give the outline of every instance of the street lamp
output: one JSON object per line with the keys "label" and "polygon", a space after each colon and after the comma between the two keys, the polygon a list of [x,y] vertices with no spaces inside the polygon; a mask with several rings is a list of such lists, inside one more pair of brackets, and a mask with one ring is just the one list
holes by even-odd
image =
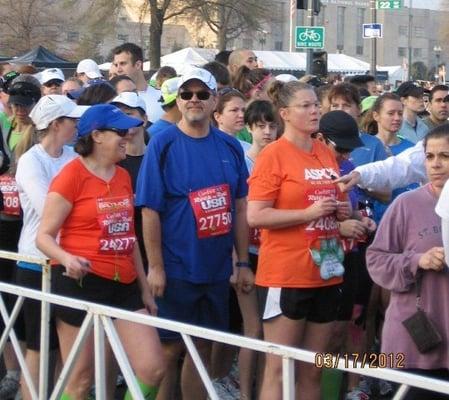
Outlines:
{"label": "street lamp", "polygon": [[440,57],[442,50],[441,46],[439,45],[435,45],[433,49],[434,53],[435,53],[436,61],[435,77],[438,84],[440,81],[439,71],[440,63]]}

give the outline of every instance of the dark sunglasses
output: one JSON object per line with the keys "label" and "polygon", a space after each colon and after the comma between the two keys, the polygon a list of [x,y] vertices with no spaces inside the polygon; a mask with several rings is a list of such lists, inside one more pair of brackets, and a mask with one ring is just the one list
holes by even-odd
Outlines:
{"label": "dark sunglasses", "polygon": [[119,136],[121,137],[125,137],[128,133],[128,129],[124,129],[110,128],[105,128],[101,129],[98,129],[98,131],[103,132],[107,131],[111,131],[115,133]]}
{"label": "dark sunglasses", "polygon": [[191,100],[193,97],[193,95],[196,95],[197,99],[203,101],[207,100],[210,98],[211,94],[209,91],[200,91],[196,92],[188,91],[184,91],[179,93],[179,95],[182,100]]}

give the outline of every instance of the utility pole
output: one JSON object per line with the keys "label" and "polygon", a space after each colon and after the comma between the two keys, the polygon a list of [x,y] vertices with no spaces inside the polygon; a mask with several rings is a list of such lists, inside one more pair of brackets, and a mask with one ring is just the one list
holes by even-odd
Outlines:
{"label": "utility pole", "polygon": [[294,53],[295,49],[295,40],[296,40],[295,36],[295,32],[297,19],[297,15],[296,0],[290,0],[290,32],[289,51]]}
{"label": "utility pole", "polygon": [[[312,74],[313,50],[314,51],[313,49],[309,48],[308,50],[307,48],[306,67],[306,74]],[[312,27],[315,25],[314,20],[314,0],[308,0],[308,14],[310,21],[310,27]]]}
{"label": "utility pole", "polygon": [[[377,55],[377,39],[378,38],[375,37],[371,38],[371,53],[370,74],[375,77],[376,77]],[[376,2],[375,0],[371,0],[370,2],[371,14],[371,23],[376,25],[377,21],[377,17]]]}
{"label": "utility pole", "polygon": [[412,34],[413,16],[412,14],[413,0],[409,0],[408,18],[409,22],[408,27],[408,62],[407,75],[407,79],[408,81],[412,80],[411,67],[412,69]]}

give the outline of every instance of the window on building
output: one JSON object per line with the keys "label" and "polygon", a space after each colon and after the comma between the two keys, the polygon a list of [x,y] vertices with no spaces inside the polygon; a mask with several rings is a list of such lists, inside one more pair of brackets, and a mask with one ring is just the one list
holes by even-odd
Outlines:
{"label": "window on building", "polygon": [[276,51],[282,51],[283,49],[283,42],[281,41],[275,41],[274,46]]}
{"label": "window on building", "polygon": [[70,42],[78,42],[79,40],[79,32],[74,31],[71,31],[67,32],[67,41]]}
{"label": "window on building", "polygon": [[424,37],[424,28],[419,26],[415,26],[414,29],[414,36],[416,37],[420,37],[418,38]]}
{"label": "window on building", "polygon": [[398,32],[400,36],[408,36],[408,26],[404,25],[400,26],[398,28]]}
{"label": "window on building", "polygon": [[413,57],[420,58],[423,56],[423,53],[421,48],[414,48],[413,51]]}
{"label": "window on building", "polygon": [[406,57],[407,55],[407,48],[405,47],[399,47],[398,50],[398,56],[401,57]]}
{"label": "window on building", "polygon": [[128,42],[129,35],[125,34],[117,34],[117,39],[121,41]]}
{"label": "window on building", "polygon": [[248,38],[244,39],[242,39],[242,47],[246,49],[252,49],[253,47],[253,40]]}
{"label": "window on building", "polygon": [[344,49],[344,41],[345,21],[345,7],[339,7],[341,6],[337,7],[337,49],[341,51],[342,50]]}
{"label": "window on building", "polygon": [[365,19],[365,9],[363,8],[358,8],[357,11],[357,25],[356,46],[356,54],[359,55],[363,55],[364,40],[363,37],[363,26]]}

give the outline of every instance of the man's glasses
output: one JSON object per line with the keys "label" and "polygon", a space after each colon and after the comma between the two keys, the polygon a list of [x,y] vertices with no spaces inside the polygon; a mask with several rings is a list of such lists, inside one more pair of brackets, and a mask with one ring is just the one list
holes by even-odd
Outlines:
{"label": "man's glasses", "polygon": [[124,129],[110,128],[105,128],[101,129],[98,129],[98,131],[103,132],[107,131],[111,131],[115,133],[119,136],[121,137],[125,137],[128,133],[128,129]]}
{"label": "man's glasses", "polygon": [[182,91],[184,92],[180,92],[179,95],[182,100],[190,100],[194,97],[192,96],[195,95],[198,100],[204,101],[209,99],[211,95],[212,94],[208,91],[200,91],[196,92],[188,91]]}

